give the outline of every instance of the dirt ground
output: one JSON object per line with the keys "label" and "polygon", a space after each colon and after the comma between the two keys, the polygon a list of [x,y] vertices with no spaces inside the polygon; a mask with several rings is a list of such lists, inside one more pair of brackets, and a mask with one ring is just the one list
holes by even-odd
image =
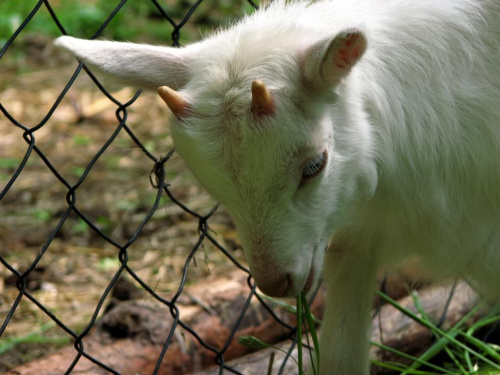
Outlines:
{"label": "dirt ground", "polygon": [[[78,217],[72,213],[48,247],[37,266],[28,279],[28,291],[64,323],[77,332],[87,325],[104,290],[119,267],[118,249],[105,241]],[[97,162],[76,192],[76,207],[101,230],[119,244],[126,244],[152,206],[157,192],[151,185],[149,178],[153,163],[123,130]],[[21,274],[27,269],[45,245],[69,205],[66,200],[68,188],[56,178],[42,159],[33,150],[24,169],[0,202],[0,255]],[[58,172],[72,185],[76,183],[87,165],[117,127],[116,106],[100,92],[86,73],[82,72],[48,121],[34,133],[35,143]],[[0,66],[0,103],[15,120],[30,128],[40,123],[48,113],[78,65],[73,59],[55,50],[45,38],[34,38],[8,52]],[[178,288],[187,255],[198,238],[198,222],[164,196],[158,209],[137,240],[128,249],[129,265],[138,275],[161,295]],[[49,317],[27,298],[23,298],[14,313],[2,337],[0,347],[0,373],[19,364],[44,355],[69,341],[69,336],[54,325]],[[173,146],[169,135],[167,107],[154,93],[144,92],[130,108],[127,125],[155,157],[165,156]],[[23,131],[12,123],[4,114],[0,114],[0,191],[6,187],[30,146],[23,138]],[[192,209],[201,213],[208,213],[214,203],[198,186],[175,153],[166,166],[167,180],[175,196]],[[187,284],[196,283],[222,274],[234,268],[227,259],[209,243],[205,243],[189,270]],[[243,258],[233,225],[221,208],[210,220],[211,233],[239,259]],[[0,264],[0,316],[4,321],[18,295],[17,279],[4,265]],[[135,94],[134,90],[110,84],[105,85],[114,97],[125,102]],[[17,49],[24,51],[23,58],[18,58]]]}

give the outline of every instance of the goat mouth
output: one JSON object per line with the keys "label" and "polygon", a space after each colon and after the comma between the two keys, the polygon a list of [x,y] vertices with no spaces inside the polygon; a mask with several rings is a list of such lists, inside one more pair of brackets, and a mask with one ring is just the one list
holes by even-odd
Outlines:
{"label": "goat mouth", "polygon": [[304,294],[307,294],[313,286],[315,274],[315,270],[314,265],[311,265],[311,268],[306,280],[305,284],[302,291],[303,291]]}

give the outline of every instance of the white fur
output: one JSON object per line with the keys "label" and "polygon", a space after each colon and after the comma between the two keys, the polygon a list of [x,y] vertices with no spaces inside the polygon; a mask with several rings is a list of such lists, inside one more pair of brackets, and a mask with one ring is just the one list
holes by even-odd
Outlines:
{"label": "white fur", "polygon": [[[367,342],[371,293],[378,268],[391,267],[409,256],[418,256],[424,268],[438,277],[462,277],[489,299],[500,301],[500,3],[496,0],[337,0],[287,4],[281,0],[237,23],[233,27],[182,49],[61,38],[56,42],[86,62],[132,83],[152,87],[167,85],[179,91],[190,104],[191,114],[171,125],[177,149],[204,187],[229,210],[237,225],[250,268],[260,287],[271,295],[297,295],[304,286],[311,267],[315,268],[314,283],[318,282],[321,267],[330,292],[321,337],[321,374],[368,375]],[[342,72],[329,61],[339,56],[334,39],[347,30],[356,31],[367,39],[367,52]],[[250,110],[252,80],[261,79],[271,91],[277,111],[271,116],[256,117]],[[321,174],[301,183],[302,163],[327,149],[328,162]]]}

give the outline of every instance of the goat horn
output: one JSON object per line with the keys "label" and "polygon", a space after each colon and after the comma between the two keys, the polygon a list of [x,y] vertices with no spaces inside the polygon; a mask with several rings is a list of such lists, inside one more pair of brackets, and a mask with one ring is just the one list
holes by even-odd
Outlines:
{"label": "goat horn", "polygon": [[158,87],[157,91],[159,95],[165,102],[175,116],[179,119],[186,115],[189,107],[189,105],[182,94],[166,86]]}
{"label": "goat horn", "polygon": [[252,91],[252,103],[251,108],[253,112],[259,115],[272,115],[274,112],[274,102],[271,93],[264,83],[260,80],[256,80],[252,82],[251,93]]}

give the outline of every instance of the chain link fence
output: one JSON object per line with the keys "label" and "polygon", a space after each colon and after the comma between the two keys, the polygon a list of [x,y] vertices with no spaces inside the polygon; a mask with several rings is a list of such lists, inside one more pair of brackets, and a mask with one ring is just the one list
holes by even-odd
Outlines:
{"label": "chain link fence", "polygon": [[[123,102],[114,97],[91,71],[84,65],[80,63],[57,97],[46,116],[34,126],[29,126],[18,120],[11,114],[10,110],[0,103],[0,109],[6,121],[20,130],[22,134],[16,142],[26,142],[26,151],[21,161],[13,170],[0,192],[0,200],[16,199],[8,196],[21,175],[29,173],[27,164],[36,155],[43,161],[43,168],[48,168],[65,190],[66,208],[46,238],[38,253],[31,259],[26,267],[20,267],[8,261],[9,248],[5,249],[0,253],[0,262],[13,275],[18,293],[8,310],[0,328],[0,337],[5,331],[9,324],[18,311],[22,300],[27,300],[64,330],[74,344],[74,359],[64,373],[71,373],[83,356],[107,372],[117,374],[119,372],[91,354],[86,349],[86,338],[96,323],[105,306],[105,302],[122,276],[126,274],[138,283],[152,297],[167,307],[173,320],[167,337],[158,356],[153,373],[161,373],[161,365],[177,330],[181,328],[196,339],[204,348],[214,353],[215,363],[220,367],[220,374],[224,371],[240,374],[241,372],[225,363],[225,353],[246,313],[252,299],[257,298],[274,318],[288,329],[290,338],[294,336],[295,328],[281,320],[255,291],[255,285],[250,276],[248,269],[237,260],[230,251],[220,244],[211,232],[208,221],[218,207],[216,206],[206,214],[199,214],[176,198],[170,190],[166,170],[175,149],[171,149],[164,157],[157,157],[145,147],[143,142],[127,124],[128,113],[142,92],[138,91],[127,101]],[[30,289],[28,284],[31,276],[36,272],[46,254],[52,251],[53,242],[67,222],[70,215],[76,215],[96,234],[114,248],[119,261],[119,267],[102,292],[91,318],[83,329],[77,331],[64,322],[57,314],[46,307]],[[117,137],[126,135],[142,152],[142,157],[149,160],[151,167],[150,182],[156,191],[156,197],[132,234],[122,243],[103,231],[101,225],[79,208],[79,192],[98,161]],[[106,141],[92,157],[89,163],[85,165],[78,180],[74,183],[61,173],[37,142],[37,136],[44,127],[50,127],[51,120],[62,101],[84,69],[97,87],[116,107],[116,128]],[[248,293],[244,304],[236,317],[231,331],[224,338],[224,344],[220,347],[215,347],[200,337],[189,325],[184,322],[176,304],[185,287],[189,268],[193,266],[193,259],[207,241],[209,242],[240,270],[248,275]],[[172,298],[166,299],[138,275],[129,264],[129,252],[161,204],[164,195],[191,217],[198,222],[198,238],[191,250],[185,257],[185,266],[177,289]],[[63,36],[69,34],[51,4],[56,2],[47,0],[34,3],[33,9],[2,47],[0,54],[1,59],[10,52],[12,46],[36,16],[38,12],[48,11],[52,20]],[[177,22],[169,14],[169,5],[155,0],[144,0],[151,5],[155,12],[155,16],[171,26],[171,38],[173,46],[179,46],[182,29],[189,21],[203,0],[199,0],[190,6],[186,14]],[[99,38],[114,19],[122,12],[127,12],[127,0],[123,0],[117,4],[97,30],[88,38],[92,39]],[[252,7],[258,7],[252,0],[247,0]]]}

